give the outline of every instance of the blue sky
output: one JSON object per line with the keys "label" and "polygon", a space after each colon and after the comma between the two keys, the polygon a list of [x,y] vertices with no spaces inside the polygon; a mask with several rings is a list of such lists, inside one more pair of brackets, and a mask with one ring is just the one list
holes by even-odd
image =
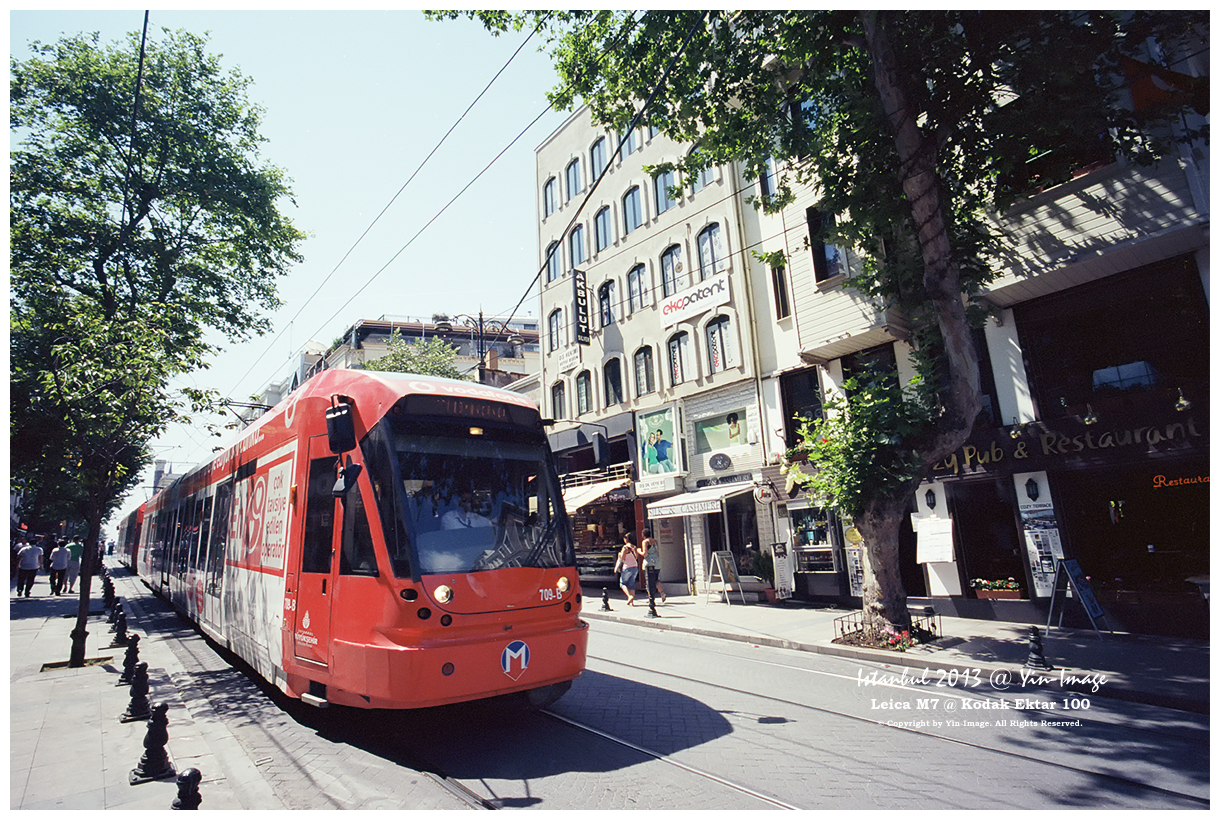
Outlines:
{"label": "blue sky", "polygon": [[[419,11],[183,11],[151,9],[149,38],[160,37],[163,27],[209,34],[209,50],[254,81],[249,98],[263,108],[264,161],[284,169],[291,179],[297,205],[285,204],[285,211],[309,237],[302,247],[305,261],[279,282],[284,306],[273,315],[273,333],[249,343],[227,347],[211,365],[185,381],[242,400],[289,372],[298,350],[311,337],[327,345],[355,321],[387,314],[426,318],[434,313],[505,314],[522,298],[538,270],[533,151],[568,115],[551,111],[531,129],[433,225],[403,250],[420,229],[547,106],[545,94],[556,82],[549,59],[532,39],[345,262],[340,261],[455,121],[525,39],[525,33],[494,37],[471,21],[428,22]],[[120,11],[9,11],[10,54],[24,60],[30,41],[54,42],[66,34],[99,31],[103,42],[120,42],[143,26],[143,9]],[[178,472],[207,459],[218,443],[200,426],[175,425],[153,445],[157,457],[169,460]],[[140,488],[123,505],[124,512],[142,502],[149,493]],[[518,314],[538,312],[535,289]],[[335,274],[317,296],[309,299],[333,270]]]}

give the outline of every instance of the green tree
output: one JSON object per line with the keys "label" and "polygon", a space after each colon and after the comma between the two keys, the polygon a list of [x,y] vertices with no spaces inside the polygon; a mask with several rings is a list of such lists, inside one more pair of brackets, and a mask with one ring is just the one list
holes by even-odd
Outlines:
{"label": "green tree", "polygon": [[909,621],[898,565],[898,530],[913,490],[936,462],[965,442],[981,407],[978,363],[970,331],[984,313],[971,299],[997,272],[995,258],[1003,243],[989,218],[1031,189],[1066,181],[1082,162],[1119,154],[1136,163],[1153,163],[1181,133],[1168,128],[1183,106],[1206,107],[1206,82],[1157,109],[1134,114],[1124,103],[1125,66],[1148,60],[1145,44],[1154,37],[1165,65],[1207,41],[1207,12],[754,11],[710,12],[557,11],[472,13],[491,30],[544,27],[561,81],[550,97],[559,108],[584,100],[598,124],[622,130],[657,89],[642,121],[695,148],[677,167],[689,176],[710,165],[736,162],[754,179],[774,160],[781,170],[775,193],[756,203],[771,212],[787,205],[795,185],[816,185],[824,218],[819,240],[855,249],[867,262],[851,284],[880,304],[904,310],[915,329],[912,342],[919,379],[909,385],[888,383],[869,373],[825,424],[807,430],[824,500],[851,515],[866,542],[865,613],[895,625]]}
{"label": "green tree", "polygon": [[[245,98],[250,81],[236,72],[224,73],[202,38],[185,32],[167,33],[147,45],[134,33],[125,47],[99,44],[97,35],[70,36],[50,45],[33,43],[31,59],[10,61],[10,125],[19,146],[10,155],[10,259],[12,352],[10,446],[12,470],[24,480],[73,487],[89,546],[98,542],[102,522],[148,460],[147,444],[181,409],[167,387],[172,377],[202,366],[212,349],[203,336],[211,328],[232,342],[266,330],[265,312],[278,306],[275,280],[301,259],[297,247],[304,236],[279,212],[280,202],[292,194],[282,172],[258,159],[260,110]],[[92,552],[87,550],[71,662],[82,664]]]}
{"label": "green tree", "polygon": [[408,342],[396,328],[391,334],[387,354],[365,364],[365,368],[373,371],[421,374],[460,380],[471,380],[458,367],[455,362],[458,348],[438,337],[432,337],[415,342]]}

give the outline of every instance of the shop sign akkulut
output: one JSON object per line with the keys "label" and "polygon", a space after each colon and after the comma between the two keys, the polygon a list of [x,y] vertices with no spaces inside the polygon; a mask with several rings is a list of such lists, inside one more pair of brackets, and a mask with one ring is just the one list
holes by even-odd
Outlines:
{"label": "shop sign akkulut", "polygon": [[578,345],[590,345],[591,337],[589,317],[589,303],[586,274],[583,270],[573,269],[574,295],[574,320],[575,340]]}
{"label": "shop sign akkulut", "polygon": [[679,322],[730,302],[729,273],[722,272],[672,296],[664,298],[660,303],[660,309],[663,328],[668,328]]}

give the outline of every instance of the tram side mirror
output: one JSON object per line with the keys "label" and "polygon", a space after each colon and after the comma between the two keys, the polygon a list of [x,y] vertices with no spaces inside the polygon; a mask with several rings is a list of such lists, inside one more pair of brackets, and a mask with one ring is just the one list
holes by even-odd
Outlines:
{"label": "tram side mirror", "polygon": [[332,490],[332,495],[337,498],[341,498],[346,497],[347,493],[355,486],[357,479],[362,470],[362,466],[358,464],[353,464],[349,456],[346,466],[340,469],[337,481]]}
{"label": "tram side mirror", "polygon": [[332,405],[325,413],[329,450],[336,455],[350,451],[356,448],[356,442],[352,409],[350,404],[342,403]]}

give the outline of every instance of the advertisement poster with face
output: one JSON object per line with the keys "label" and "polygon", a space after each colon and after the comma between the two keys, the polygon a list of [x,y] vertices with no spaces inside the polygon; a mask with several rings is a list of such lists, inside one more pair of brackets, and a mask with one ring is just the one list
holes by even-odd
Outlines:
{"label": "advertisement poster with face", "polygon": [[696,451],[700,453],[710,452],[747,443],[746,426],[746,411],[741,407],[695,423],[694,428],[696,443]]}
{"label": "advertisement poster with face", "polygon": [[675,433],[675,408],[671,406],[652,411],[637,413],[637,430],[641,449],[640,458],[641,474],[671,474],[679,471],[680,451]]}

